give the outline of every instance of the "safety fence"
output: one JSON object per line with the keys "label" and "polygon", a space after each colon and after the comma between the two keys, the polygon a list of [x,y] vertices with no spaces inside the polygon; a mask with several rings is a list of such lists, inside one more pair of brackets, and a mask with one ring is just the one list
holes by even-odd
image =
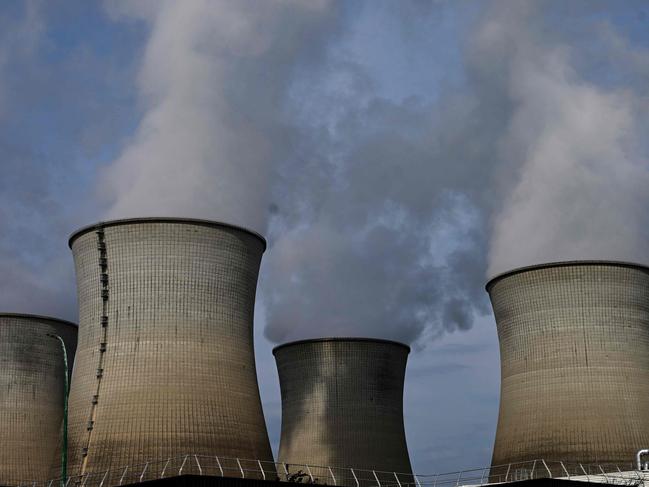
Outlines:
{"label": "safety fence", "polygon": [[435,474],[425,475],[353,468],[284,463],[224,457],[188,454],[182,456],[111,469],[42,482],[21,482],[17,487],[108,487],[121,486],[183,475],[192,475],[278,481],[282,482],[352,487],[446,487],[477,486],[545,478],[551,478],[629,486],[640,486],[649,480],[649,470],[636,470],[633,464],[622,465],[600,464],[594,465],[538,460]]}

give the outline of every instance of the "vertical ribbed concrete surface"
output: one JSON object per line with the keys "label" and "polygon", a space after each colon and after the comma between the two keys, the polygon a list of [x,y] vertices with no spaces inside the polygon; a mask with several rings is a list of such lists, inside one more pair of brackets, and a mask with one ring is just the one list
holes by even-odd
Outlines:
{"label": "vertical ribbed concrete surface", "polygon": [[[251,458],[273,461],[258,390],[253,347],[253,317],[258,269],[266,241],[256,234],[230,225],[194,220],[149,218],[108,222],[81,230],[72,236],[70,242],[76,268],[80,318],[78,357],[74,371],[70,401],[70,461],[72,474],[92,474],[108,469],[189,454]],[[161,470],[164,463],[150,468]]]}
{"label": "vertical ribbed concrete surface", "polygon": [[[399,343],[381,340],[345,338],[327,338],[295,342],[278,346],[274,350],[280,380],[282,403],[282,422],[279,461],[289,464],[303,464],[398,472],[411,478],[411,468],[404,431],[403,412],[404,377],[409,347]],[[312,469],[314,476],[320,479],[320,483],[333,483],[330,473],[323,469]],[[339,483],[355,483],[348,473],[333,470]],[[291,473],[304,468],[288,466]],[[403,475],[400,481],[409,481]],[[389,476],[392,483],[395,476]]]}
{"label": "vertical ribbed concrete surface", "polygon": [[51,467],[58,468],[57,449],[59,445],[63,414],[64,370],[63,352],[59,341],[46,335],[55,334],[64,339],[70,368],[74,359],[77,335],[77,325],[56,319],[29,315],[7,314],[0,313],[0,485],[15,485],[32,481],[43,481],[49,478]]}
{"label": "vertical ribbed concrete surface", "polygon": [[492,465],[539,459],[585,463],[615,463],[629,467],[637,450],[649,446],[649,305],[649,269],[631,264],[584,261],[544,265],[516,270],[493,279],[487,285],[496,318],[501,358],[501,385],[500,408]]}

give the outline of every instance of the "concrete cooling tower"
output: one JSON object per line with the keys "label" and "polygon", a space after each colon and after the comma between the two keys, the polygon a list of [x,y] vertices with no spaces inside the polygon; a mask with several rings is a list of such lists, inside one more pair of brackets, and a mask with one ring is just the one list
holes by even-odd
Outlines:
{"label": "concrete cooling tower", "polygon": [[48,479],[53,464],[60,469],[60,461],[57,457],[63,415],[65,370],[62,346],[58,339],[49,335],[58,335],[64,340],[70,368],[74,359],[77,336],[77,326],[71,323],[53,318],[29,315],[0,313],[0,485],[10,485],[27,484]]}
{"label": "concrete cooling tower", "polygon": [[[200,220],[160,218],[146,218],[104,222],[78,231],[69,238],[76,269],[80,320],[79,343],[70,399],[70,474],[92,475],[108,469],[159,461],[148,469],[160,473],[167,458],[188,454],[273,460],[259,395],[253,347],[253,314],[259,265],[266,243],[260,235],[232,225]],[[166,472],[179,468],[172,463]],[[185,470],[196,467],[192,460]],[[109,478],[104,485],[118,482]]]}
{"label": "concrete cooling tower", "polygon": [[638,450],[649,446],[649,422],[645,419],[649,408],[649,269],[638,265],[612,262],[579,261],[541,265],[517,269],[492,279],[487,285],[496,320],[501,353],[501,389],[499,417],[492,461],[493,466],[538,459],[589,464],[616,464],[629,470]]}
{"label": "concrete cooling tower", "polygon": [[[292,475],[305,468],[299,464],[310,464],[310,474],[321,483],[354,483],[348,469],[340,470],[344,467],[353,467],[362,484],[376,484],[372,475],[360,470],[398,472],[401,482],[413,481],[404,430],[403,413],[403,395],[405,371],[409,347],[397,342],[360,338],[324,338],[290,343],[278,346],[273,351],[277,362],[282,398],[282,422],[279,452],[279,461],[288,464],[287,472]],[[380,480],[395,483],[394,474],[379,474]],[[332,471],[314,466],[334,466]]]}

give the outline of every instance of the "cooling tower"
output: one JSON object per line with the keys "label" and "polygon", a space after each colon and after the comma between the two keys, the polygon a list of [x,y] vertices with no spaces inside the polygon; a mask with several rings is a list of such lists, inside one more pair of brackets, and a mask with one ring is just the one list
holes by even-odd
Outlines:
{"label": "cooling tower", "polygon": [[[159,461],[148,469],[160,472],[167,458],[189,454],[273,460],[259,396],[253,346],[253,314],[259,265],[266,243],[260,235],[232,225],[200,220],[161,218],[144,218],[104,222],[78,231],[69,238],[76,269],[80,320],[77,359],[73,375],[70,402],[70,461],[72,474],[97,474],[107,469]],[[172,463],[167,471],[179,468]],[[192,460],[186,467],[196,466]]]}
{"label": "cooling tower", "polygon": [[501,359],[501,388],[499,417],[492,461],[492,466],[537,459],[581,463],[617,464],[628,468],[634,460],[636,451],[649,445],[649,423],[645,417],[649,408],[649,268],[633,264],[593,261],[578,261],[540,265],[514,270],[491,280],[487,285],[497,324]]}
{"label": "cooling tower", "polygon": [[60,464],[56,457],[63,416],[64,390],[64,360],[60,340],[48,335],[57,335],[64,339],[70,368],[74,359],[77,335],[77,326],[71,323],[53,318],[29,315],[0,313],[0,485],[15,485],[47,480],[54,462]]}
{"label": "cooling tower", "polygon": [[[401,473],[400,480],[404,482],[412,479],[403,421],[403,395],[405,371],[409,347],[397,342],[360,338],[324,338],[290,343],[278,346],[273,351],[277,362],[282,398],[282,423],[279,453],[279,461],[288,464],[288,471],[292,474],[305,468],[295,464],[308,464],[320,483],[336,483],[328,470],[312,466],[331,466],[339,484],[354,482],[349,473],[337,469],[352,466],[360,478],[377,483],[359,470],[375,470]],[[395,483],[393,474],[388,476],[388,482]]]}

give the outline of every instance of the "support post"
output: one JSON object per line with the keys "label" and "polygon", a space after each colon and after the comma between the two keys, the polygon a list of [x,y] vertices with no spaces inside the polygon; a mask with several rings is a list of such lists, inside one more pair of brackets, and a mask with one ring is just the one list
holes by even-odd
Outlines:
{"label": "support post", "polygon": [[373,475],[377,483],[378,487],[381,487],[381,484],[375,471],[373,469],[372,471]]}
{"label": "support post", "polygon": [[67,352],[63,338],[55,334],[47,334],[50,338],[58,339],[61,345],[63,355],[64,373],[64,386],[63,409],[63,443],[61,455],[61,486],[64,487],[67,482],[67,459],[68,437],[68,398],[69,392],[68,365]]}
{"label": "support post", "polygon": [[328,469],[333,481],[335,487],[336,485],[337,487],[337,482],[333,472],[330,466],[329,465]]}
{"label": "support post", "polygon": [[356,487],[360,487],[360,485],[357,477],[353,469],[354,468],[350,468],[350,470],[353,476],[356,483]]}

